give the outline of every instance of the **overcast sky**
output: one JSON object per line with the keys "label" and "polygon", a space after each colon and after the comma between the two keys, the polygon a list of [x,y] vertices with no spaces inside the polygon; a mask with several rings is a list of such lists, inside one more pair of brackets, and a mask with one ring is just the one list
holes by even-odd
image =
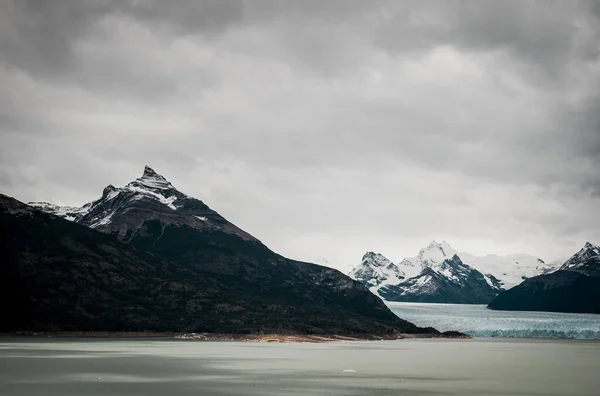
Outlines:
{"label": "overcast sky", "polygon": [[24,201],[41,200],[77,206],[99,197],[106,184],[123,185],[140,176],[147,163],[182,191],[200,199],[276,251],[290,257],[310,261],[324,258],[343,271],[358,263],[365,250],[378,251],[395,261],[415,254],[432,239],[447,240],[454,248],[476,254],[529,252],[548,260],[571,255],[588,240],[600,244],[600,2],[566,1],[282,1],[0,0],[0,191]]}

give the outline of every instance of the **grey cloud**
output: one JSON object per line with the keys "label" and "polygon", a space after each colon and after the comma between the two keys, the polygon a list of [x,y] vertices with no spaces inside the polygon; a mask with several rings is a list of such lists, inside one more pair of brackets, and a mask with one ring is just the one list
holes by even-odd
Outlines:
{"label": "grey cloud", "polygon": [[[593,59],[598,58],[600,31],[598,21],[587,17],[591,8],[596,7],[595,2],[566,2],[550,1],[542,3],[535,0],[524,1],[487,1],[435,2],[424,2],[417,4],[396,3],[396,10],[389,15],[378,34],[379,42],[392,51],[429,48],[441,44],[452,45],[466,50],[487,52],[497,50],[506,50],[511,52],[517,57],[536,68],[528,77],[534,78],[540,71],[549,75],[546,81],[562,77],[565,67],[572,58]],[[583,28],[582,25],[592,30],[594,37],[582,48],[574,48],[575,40]]]}
{"label": "grey cloud", "polygon": [[[343,1],[321,2],[315,1],[289,2],[267,1],[204,1],[182,0],[176,3],[151,0],[112,1],[64,0],[53,2],[31,0],[10,2],[2,22],[4,31],[2,35],[3,61],[37,74],[53,73],[56,78],[68,73],[70,80],[77,79],[80,84],[122,95],[156,96],[176,94],[178,69],[171,73],[140,73],[140,66],[116,57],[107,59],[94,47],[81,55],[76,45],[93,35],[100,44],[107,34],[96,26],[109,18],[128,18],[144,26],[153,34],[164,35],[166,47],[179,34],[194,40],[215,40],[230,29],[272,29],[276,45],[266,51],[297,67],[306,66],[330,76],[340,72],[357,72],[361,63],[367,63],[377,48],[389,50],[396,56],[411,56],[415,52],[424,52],[443,44],[474,51],[510,50],[518,58],[549,74],[551,80],[560,77],[569,58],[596,59],[599,53],[600,25],[597,19],[587,17],[597,6],[592,2],[546,2],[543,7],[537,1],[475,1],[447,2]],[[581,24],[592,32],[587,44],[574,49],[576,36],[582,32]],[[205,85],[218,78],[203,70]],[[541,78],[535,71],[527,75],[530,79]],[[356,45],[373,46],[370,53]],[[103,28],[118,30],[120,26],[108,26]],[[147,65],[151,69],[153,59],[148,59]],[[131,53],[137,52],[132,42]],[[88,56],[99,52],[95,59]]]}
{"label": "grey cloud", "polygon": [[368,250],[389,250],[391,255],[413,254],[426,239],[446,239],[474,253],[511,253],[517,250],[545,255],[569,254],[572,240],[600,238],[596,209],[600,203],[600,151],[598,34],[600,22],[597,3],[476,2],[308,1],[171,2],[155,1],[8,1],[0,7],[0,188],[22,200],[47,200],[76,205],[95,198],[106,184],[121,185],[138,176],[144,164],[150,164],[184,191],[197,196],[280,252],[308,260],[324,256],[342,267]]}
{"label": "grey cloud", "polygon": [[149,0],[145,1],[134,1],[118,2],[113,5],[120,12],[131,16],[137,19],[145,20],[152,24],[165,26],[174,29],[176,33],[201,32],[208,33],[221,31],[232,24],[244,22],[244,1],[240,0],[225,1],[213,0],[200,1],[188,0],[180,0],[175,4],[158,0]]}
{"label": "grey cloud", "polygon": [[2,13],[0,13],[0,50],[3,54],[1,62],[23,69],[35,74],[58,74],[72,62],[72,42],[84,36],[89,25],[110,9],[105,3],[86,0],[63,0],[55,2],[51,2],[40,0],[9,0],[2,5]]}

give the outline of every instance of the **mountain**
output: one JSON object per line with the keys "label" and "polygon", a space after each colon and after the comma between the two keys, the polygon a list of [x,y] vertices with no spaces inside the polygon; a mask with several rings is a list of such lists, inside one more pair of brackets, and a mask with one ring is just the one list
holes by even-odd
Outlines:
{"label": "mountain", "polygon": [[397,266],[405,273],[408,278],[418,275],[425,267],[434,267],[445,261],[443,260],[451,259],[457,252],[445,241],[440,242],[432,241],[429,245],[421,249],[416,257],[408,257],[403,259]]}
{"label": "mountain", "polygon": [[497,288],[502,289],[508,289],[517,285],[526,279],[556,270],[560,266],[555,263],[546,263],[540,258],[525,254],[514,254],[503,256],[492,254],[484,256],[476,256],[462,251],[459,255],[464,262],[486,275],[490,279],[495,279],[498,281]]}
{"label": "mountain", "polygon": [[395,316],[384,303],[361,284],[331,268],[287,259],[273,252],[255,238],[228,221],[201,201],[182,193],[147,166],[141,177],[121,188],[106,186],[100,198],[79,208],[61,207],[47,203],[33,203],[29,206],[0,194],[0,253],[3,258],[0,268],[0,306],[4,314],[0,330],[79,330],[184,331],[234,333],[284,332],[293,333],[343,334],[438,333],[432,328],[420,328]]}
{"label": "mountain", "polygon": [[116,233],[121,239],[128,240],[134,239],[144,223],[150,219],[159,220],[162,225],[185,225],[191,228],[209,233],[220,232],[239,237],[243,240],[258,242],[255,238],[245,232],[229,222],[202,202],[179,191],[162,176],[146,165],[142,176],[121,188],[117,188],[111,185],[107,186],[99,199],[77,208],[56,206],[46,202],[30,202],[29,205],[48,213],[53,214],[103,232]]}
{"label": "mountain", "polygon": [[[528,278],[553,271],[559,266],[555,263],[547,264],[542,259],[524,254],[516,254],[504,256],[493,255],[477,256],[464,252],[458,252],[445,241],[440,242],[432,241],[429,245],[421,249],[417,256],[404,258],[400,263],[395,264],[380,254],[369,252],[364,256],[360,264],[350,272],[349,276],[363,283],[374,293],[387,300],[394,301],[435,301],[448,303],[470,301],[474,303],[488,303],[500,292],[516,285]],[[430,291],[443,289],[439,283],[443,280],[453,287],[461,284],[463,288],[461,293],[453,292],[440,292],[440,296],[436,296]],[[462,264],[475,271],[467,282],[468,271],[460,270],[453,259],[456,254]],[[482,275],[489,288],[479,283],[481,278],[478,274]],[[454,269],[454,279],[450,274],[448,268]],[[427,268],[433,270],[423,272]],[[433,276],[432,271],[438,275]]]}
{"label": "mountain", "polygon": [[540,311],[586,313],[600,313],[600,247],[587,242],[584,247],[565,262],[557,271],[527,279],[522,283],[498,295],[488,306],[492,309],[526,311]]}
{"label": "mountain", "polygon": [[559,269],[562,271],[572,271],[591,276],[600,277],[600,246],[594,245],[587,241],[583,248],[566,261]]}
{"label": "mountain", "polygon": [[456,254],[438,264],[430,266],[424,266],[419,274],[394,285],[385,285],[377,290],[379,295],[388,301],[471,304],[479,304],[488,302],[496,296],[497,291],[489,285],[483,274],[462,262]]}
{"label": "mountain", "polygon": [[405,273],[401,271],[398,267],[381,254],[371,252],[367,252],[363,257],[360,265],[354,268],[349,274],[350,277],[360,282],[369,288],[378,288],[385,284],[396,284],[405,278]]}
{"label": "mountain", "polygon": [[466,264],[484,274],[487,281],[494,288],[500,290],[510,288],[520,283],[525,279],[555,270],[557,265],[547,264],[541,259],[537,257],[525,254],[515,254],[504,256],[492,254],[484,256],[478,256],[465,252],[459,252],[454,249],[445,241],[438,243],[434,241],[425,248],[420,251],[417,257],[403,259],[399,265],[400,269],[404,270],[412,276],[416,275],[415,270],[419,270],[419,265],[433,265],[451,257],[456,254]]}
{"label": "mountain", "polygon": [[434,241],[419,251],[418,256],[406,258],[396,265],[380,254],[369,252],[364,255],[360,265],[350,272],[349,276],[364,284],[374,293],[388,301],[430,302],[447,303],[487,303],[496,296],[497,290],[490,279],[471,267],[462,262],[452,247],[444,241],[440,243]]}

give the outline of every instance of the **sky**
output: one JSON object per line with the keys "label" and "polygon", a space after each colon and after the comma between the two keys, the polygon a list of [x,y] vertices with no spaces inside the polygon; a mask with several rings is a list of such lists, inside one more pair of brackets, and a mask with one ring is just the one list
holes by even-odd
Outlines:
{"label": "sky", "polygon": [[530,253],[549,261],[570,256],[588,241],[600,244],[600,1],[265,1],[56,0],[52,1],[0,0],[0,192],[24,201],[43,201],[78,206],[99,197],[106,184],[120,186],[140,176],[146,163],[188,195],[195,196],[277,252],[295,259],[324,262],[345,271],[358,264],[365,251],[378,251],[394,261],[414,255],[431,240],[445,240],[458,250],[478,254]]}

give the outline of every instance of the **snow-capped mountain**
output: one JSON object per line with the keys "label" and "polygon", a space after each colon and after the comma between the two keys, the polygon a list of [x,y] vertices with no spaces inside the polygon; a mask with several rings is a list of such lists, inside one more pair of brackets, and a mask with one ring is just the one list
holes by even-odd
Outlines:
{"label": "snow-capped mountain", "polygon": [[[497,293],[518,284],[527,278],[549,272],[555,269],[556,265],[547,264],[539,258],[523,254],[517,254],[505,256],[492,255],[478,256],[463,252],[458,252],[445,241],[439,242],[434,241],[420,250],[417,256],[404,258],[400,263],[394,264],[382,255],[373,255],[367,252],[360,265],[348,274],[365,284],[374,293],[388,300],[401,297],[404,302],[410,295],[410,301],[423,301],[423,298],[415,297],[421,293],[427,293],[433,286],[427,285],[440,279],[446,279],[450,282],[461,283],[468,275],[469,271],[459,271],[454,256],[458,256],[460,263],[481,274],[487,285]],[[478,290],[476,299],[489,295],[487,288],[477,284],[479,276],[471,276],[471,282],[476,282],[469,286],[473,291]],[[423,271],[428,268],[432,271]]]}
{"label": "snow-capped mountain", "polygon": [[122,239],[130,239],[133,235],[126,235],[133,230],[138,230],[148,218],[139,214],[143,213],[147,214],[152,213],[153,217],[159,218],[163,224],[187,225],[193,228],[209,231],[216,230],[233,234],[247,240],[256,240],[252,236],[233,225],[198,199],[189,196],[181,192],[162,176],[158,174],[150,167],[146,166],[141,177],[120,188],[110,185],[105,188],[100,198],[81,207],[63,207],[44,202],[30,202],[29,205],[43,211],[78,223],[103,232],[116,232]]}
{"label": "snow-capped mountain", "polygon": [[486,303],[492,300],[497,294],[497,290],[491,287],[486,280],[483,274],[462,262],[456,254],[449,258],[445,259],[440,263],[430,263],[431,265],[424,264],[419,274],[394,285],[386,285],[377,289],[377,293],[383,298],[388,301],[422,302],[437,303],[453,303],[476,304]]}
{"label": "snow-capped mountain", "polygon": [[587,313],[600,313],[600,247],[587,242],[584,247],[565,262],[557,271],[533,277],[510,289],[501,293],[487,306],[492,309],[528,311],[541,311]]}
{"label": "snow-capped mountain", "polygon": [[420,250],[417,256],[404,258],[398,265],[399,269],[404,272],[407,278],[408,278],[418,275],[426,266],[434,269],[446,260],[452,258],[457,252],[445,241],[440,242],[432,241],[430,244]]}
{"label": "snow-capped mountain", "polygon": [[450,303],[488,303],[497,293],[497,289],[487,277],[462,262],[452,247],[445,241],[439,243],[434,241],[419,251],[418,256],[405,258],[397,266],[380,254],[369,252],[364,255],[360,265],[350,272],[350,276],[369,287],[372,292],[389,301],[445,302]]}
{"label": "snow-capped mountain", "polygon": [[461,258],[462,262],[476,269],[485,275],[486,279],[491,286],[497,289],[508,289],[520,283],[525,279],[555,270],[559,266],[545,263],[541,258],[525,254],[515,254],[503,256],[492,254],[484,256],[478,256],[465,252],[458,252],[445,241],[440,242],[432,241],[428,246],[422,249],[416,257],[405,258],[397,266],[410,277],[417,275],[422,266],[434,266],[456,254]]}
{"label": "snow-capped mountain", "polygon": [[385,285],[396,284],[407,276],[393,263],[381,254],[372,252],[367,252],[362,259],[361,264],[354,268],[349,274],[350,277],[359,281],[371,289],[373,288],[377,289]]}
{"label": "snow-capped mountain", "polygon": [[600,276],[600,246],[591,244],[590,242],[586,242],[583,248],[566,261],[559,269],[565,271],[574,271],[593,276]]}
{"label": "snow-capped mountain", "polygon": [[[423,268],[428,267],[435,270],[439,270],[438,266],[446,260],[453,258],[454,255],[458,255],[462,262],[479,270],[478,268],[471,264],[471,262],[463,259],[464,253],[459,253],[445,241],[440,242],[432,241],[429,245],[420,250],[417,256],[405,258],[397,265],[408,277],[417,276]],[[492,274],[488,273],[484,273],[484,278],[489,285],[494,289],[500,290],[503,283]],[[476,256],[468,255],[469,258],[476,258]]]}
{"label": "snow-capped mountain", "polygon": [[515,286],[529,278],[556,270],[560,266],[556,263],[546,263],[541,258],[525,254],[515,254],[503,256],[492,254],[484,256],[477,256],[464,252],[460,252],[459,255],[463,261],[486,275],[488,279],[496,278],[499,282],[498,286],[505,290]]}
{"label": "snow-capped mountain", "polygon": [[47,202],[30,202],[29,205],[50,214],[52,214],[66,219],[72,221],[88,212],[91,202],[81,207],[58,206]]}

